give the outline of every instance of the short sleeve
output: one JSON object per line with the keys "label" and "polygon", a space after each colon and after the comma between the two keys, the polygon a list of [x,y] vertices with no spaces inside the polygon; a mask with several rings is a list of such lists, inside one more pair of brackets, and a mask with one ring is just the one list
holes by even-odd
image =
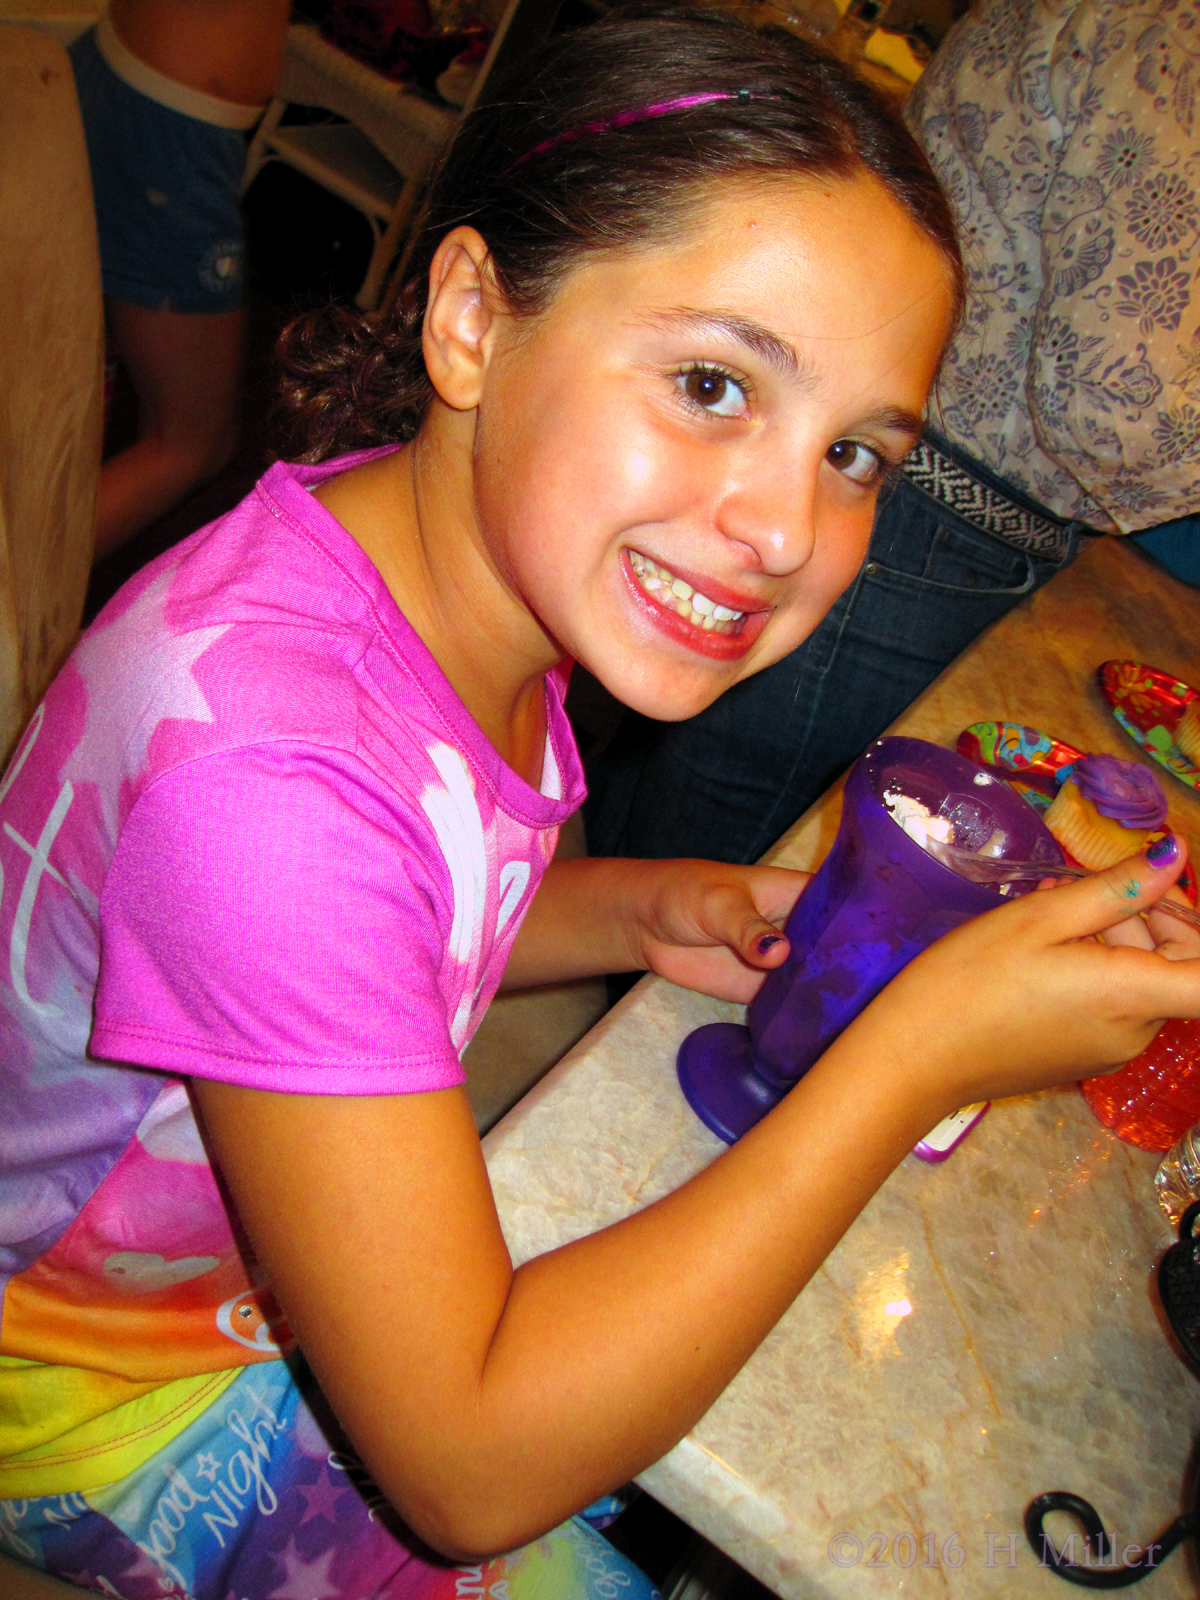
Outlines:
{"label": "short sleeve", "polygon": [[194,760],[163,775],[136,801],[122,831],[100,901],[101,953],[91,1054],[257,1088],[307,1093],[370,1094],[437,1089],[464,1081],[450,1036],[448,999],[442,989],[445,897],[424,822],[351,754],[282,740]]}

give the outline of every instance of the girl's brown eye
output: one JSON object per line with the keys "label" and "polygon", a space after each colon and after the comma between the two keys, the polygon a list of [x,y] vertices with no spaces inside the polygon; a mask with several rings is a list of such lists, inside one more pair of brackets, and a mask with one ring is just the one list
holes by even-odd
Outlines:
{"label": "girl's brown eye", "polygon": [[826,458],[832,466],[844,476],[865,487],[875,486],[882,477],[885,469],[882,459],[870,448],[854,440],[846,439],[834,442],[827,451]]}
{"label": "girl's brown eye", "polygon": [[714,416],[731,418],[746,417],[750,411],[745,385],[718,368],[697,365],[675,376],[674,381],[680,386],[692,405]]}
{"label": "girl's brown eye", "polygon": [[711,407],[718,405],[725,396],[729,381],[720,373],[697,370],[687,374],[685,388],[690,398],[702,406]]}

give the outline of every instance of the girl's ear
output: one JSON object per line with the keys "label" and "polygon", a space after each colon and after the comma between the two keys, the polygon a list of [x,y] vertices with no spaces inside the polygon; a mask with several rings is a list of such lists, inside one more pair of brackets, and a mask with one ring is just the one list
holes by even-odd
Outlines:
{"label": "girl's ear", "polygon": [[423,330],[423,353],[429,376],[438,395],[451,408],[462,411],[473,409],[479,402],[489,359],[505,304],[495,282],[488,246],[475,229],[460,225],[442,240],[430,266],[429,295]]}

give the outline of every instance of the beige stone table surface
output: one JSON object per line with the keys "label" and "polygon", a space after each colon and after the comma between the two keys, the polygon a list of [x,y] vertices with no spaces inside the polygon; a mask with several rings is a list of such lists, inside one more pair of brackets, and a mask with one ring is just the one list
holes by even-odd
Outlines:
{"label": "beige stone table surface", "polygon": [[[943,1165],[906,1158],[741,1374],[683,1442],[642,1477],[647,1489],[787,1600],[872,1596],[1069,1596],[1074,1591],[1037,1565],[1021,1534],[1023,1508],[1037,1492],[1066,1487],[1089,1499],[1123,1543],[1146,1542],[1177,1515],[1192,1435],[1200,1432],[1200,1385],[1171,1345],[1153,1290],[1154,1267],[1172,1237],[1150,1187],[1157,1158],[1113,1138],[1071,1087],[997,1104]],[[740,1015],[736,1009],[647,978],[511,1111],[484,1141],[492,1183],[513,1257],[522,1260],[619,1219],[675,1187],[722,1151],[684,1102],[673,1069],[678,1043],[695,1025]],[[950,745],[968,722],[995,718],[1027,722],[1085,749],[1136,754],[1095,688],[1094,668],[1108,657],[1140,659],[1200,685],[1200,597],[1115,540],[1104,540],[977,642],[897,723],[897,729]],[[815,866],[833,837],[838,799],[829,795],[786,836],[771,857],[791,865]],[[1137,1591],[1152,1600],[1200,1593],[1192,1560],[1177,1553]],[[1164,776],[1176,823],[1200,845],[1200,803],[1180,782]]]}

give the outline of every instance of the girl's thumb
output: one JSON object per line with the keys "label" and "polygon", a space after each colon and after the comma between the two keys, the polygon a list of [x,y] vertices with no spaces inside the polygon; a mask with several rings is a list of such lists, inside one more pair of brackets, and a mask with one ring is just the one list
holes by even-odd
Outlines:
{"label": "girl's thumb", "polygon": [[788,940],[776,927],[762,919],[757,918],[748,922],[739,941],[740,955],[751,965],[759,969],[770,970],[782,965],[786,959],[790,948]]}
{"label": "girl's thumb", "polygon": [[1050,897],[1054,910],[1053,920],[1063,924],[1057,931],[1059,937],[1079,937],[1103,932],[1152,907],[1177,879],[1186,860],[1186,846],[1173,834],[1168,834],[1145,850],[1085,879],[1064,886]]}

